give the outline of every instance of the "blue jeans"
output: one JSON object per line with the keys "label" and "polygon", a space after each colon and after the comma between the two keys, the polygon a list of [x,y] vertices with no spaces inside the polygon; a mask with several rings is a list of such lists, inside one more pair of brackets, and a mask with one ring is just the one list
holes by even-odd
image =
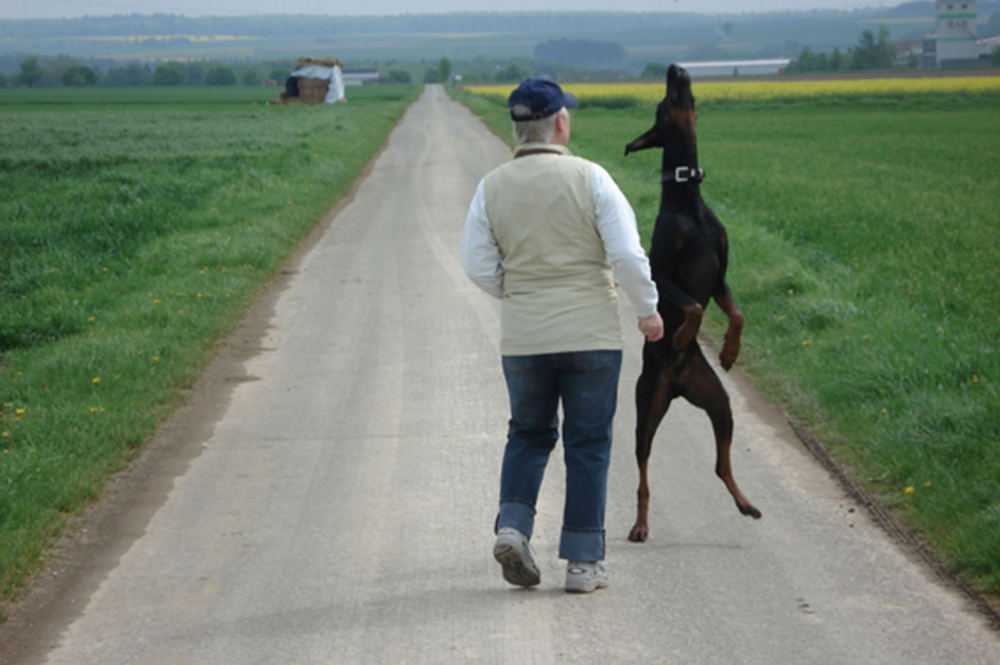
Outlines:
{"label": "blue jeans", "polygon": [[547,461],[559,435],[558,408],[561,399],[564,418],[562,430],[566,476],[566,491],[559,556],[573,561],[602,561],[605,553],[604,519],[613,422],[617,401],[617,389],[622,360],[622,351],[586,351],[525,356],[504,356],[502,360],[511,406],[511,416],[501,472],[500,508],[495,527],[513,526],[530,538],[533,528],[535,506]]}

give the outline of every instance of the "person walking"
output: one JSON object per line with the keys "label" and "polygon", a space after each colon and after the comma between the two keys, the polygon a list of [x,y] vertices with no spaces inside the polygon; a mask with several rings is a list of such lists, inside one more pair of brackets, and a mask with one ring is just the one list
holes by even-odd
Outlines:
{"label": "person walking", "polygon": [[569,592],[589,592],[606,587],[604,513],[613,424],[624,343],[615,284],[616,279],[637,311],[639,331],[651,342],[663,337],[663,323],[657,311],[658,296],[638,234],[634,213],[618,186],[602,166],[569,153],[570,109],[577,106],[576,98],[545,77],[526,78],[509,96],[508,103],[517,145],[513,158],[481,179],[469,207],[460,243],[461,262],[468,277],[485,292],[501,300],[501,354],[511,413],[501,469],[499,509],[495,524],[494,558],[501,564],[504,579],[514,585],[535,586],[541,577],[530,548],[537,499],[547,461],[559,437],[558,407],[563,409],[562,435],[566,470],[566,490],[558,557],[568,560],[565,587]]}

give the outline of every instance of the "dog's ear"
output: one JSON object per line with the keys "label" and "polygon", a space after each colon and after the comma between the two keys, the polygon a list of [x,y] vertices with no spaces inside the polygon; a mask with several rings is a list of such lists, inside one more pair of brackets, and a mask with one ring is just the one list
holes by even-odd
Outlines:
{"label": "dog's ear", "polygon": [[631,152],[642,150],[655,147],[662,147],[662,143],[658,134],[655,126],[626,145],[624,154],[627,155]]}

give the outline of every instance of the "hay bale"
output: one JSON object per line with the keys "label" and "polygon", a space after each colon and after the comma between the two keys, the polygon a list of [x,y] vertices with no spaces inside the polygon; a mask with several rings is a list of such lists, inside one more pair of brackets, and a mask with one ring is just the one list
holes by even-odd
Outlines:
{"label": "hay bale", "polygon": [[330,81],[321,79],[299,78],[299,99],[304,103],[321,103],[324,101],[330,86]]}
{"label": "hay bale", "polygon": [[343,63],[338,58],[332,57],[323,58],[301,57],[296,61],[296,70],[309,65],[318,65],[328,67],[332,67],[337,66],[343,68]]}

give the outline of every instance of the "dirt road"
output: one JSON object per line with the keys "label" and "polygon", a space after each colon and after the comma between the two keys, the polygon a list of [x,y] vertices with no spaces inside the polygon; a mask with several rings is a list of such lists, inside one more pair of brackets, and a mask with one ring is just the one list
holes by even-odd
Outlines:
{"label": "dirt road", "polygon": [[432,85],[402,120],[351,201],[333,215],[309,251],[291,264],[281,287],[261,304],[134,471],[114,483],[107,504],[54,571],[73,579],[37,603],[30,626],[17,617],[5,628],[28,631],[3,661],[64,664],[293,663],[733,663],[888,664],[1000,662],[1000,639],[972,609],[883,534],[808,454],[781,418],[736,374],[725,378],[735,409],[734,466],[743,490],[765,514],[759,523],[741,517],[712,471],[714,448],[706,416],[676,402],[659,434],[652,456],[651,540],[643,545],[629,544],[636,479],[631,447],[631,387],[638,373],[640,335],[629,335],[609,491],[608,589],[583,597],[562,592],[564,566],[556,557],[562,488],[562,462],[555,454],[543,487],[534,545],[544,579],[535,591],[507,587],[490,553],[507,404],[498,359],[498,306],[464,279],[456,250],[467,204],[481,175],[511,156],[506,147],[469,113]]}

